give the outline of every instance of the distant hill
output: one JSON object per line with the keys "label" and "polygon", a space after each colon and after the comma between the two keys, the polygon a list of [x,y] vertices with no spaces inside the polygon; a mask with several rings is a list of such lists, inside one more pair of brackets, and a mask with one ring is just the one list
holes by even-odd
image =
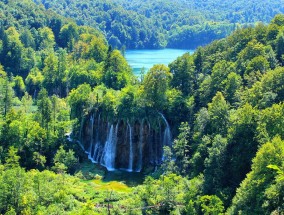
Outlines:
{"label": "distant hill", "polygon": [[33,0],[38,4],[42,3],[47,9],[51,9],[60,14],[75,19],[78,25],[88,25],[101,30],[105,35],[111,45],[120,48],[124,46],[128,48],[161,48],[165,47],[182,48],[194,48],[200,45],[207,44],[213,40],[223,38],[240,26],[249,25],[253,25],[257,22],[261,22],[268,23],[275,15],[284,11],[284,0],[276,1],[265,0],[263,1],[243,1],[245,0],[238,1],[234,0],[224,1],[203,0],[199,1],[195,0],[177,0],[173,1],[165,0],[152,1],[148,0],[144,1],[138,0],[119,0],[115,1],[109,0],[105,1],[101,0],[97,0],[93,1],[89,0],[72,0]]}

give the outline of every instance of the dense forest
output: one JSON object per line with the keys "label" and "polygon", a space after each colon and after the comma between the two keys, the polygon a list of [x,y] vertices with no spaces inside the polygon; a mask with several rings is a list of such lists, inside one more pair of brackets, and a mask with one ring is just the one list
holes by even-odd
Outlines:
{"label": "dense forest", "polygon": [[[168,65],[156,65],[139,78],[133,75],[128,63],[119,51],[109,46],[103,34],[91,27],[81,26],[29,0],[0,1],[0,162],[0,214],[11,214],[284,214],[284,84],[284,15],[276,15],[268,25],[263,24],[236,30],[232,35],[197,49],[194,54],[185,54]],[[150,159],[142,139],[138,155],[143,155],[140,166],[128,166],[131,171],[137,168],[147,176],[142,184],[130,187],[120,182],[107,182],[104,178],[106,169],[87,161],[86,151],[89,143],[92,147],[96,129],[105,137],[118,131],[128,145],[143,136],[153,137],[153,147],[147,148],[156,152],[155,160]],[[118,150],[126,149],[126,145],[118,141],[116,150],[124,157],[107,159],[104,151],[102,162],[106,167],[109,161],[112,167],[125,165],[123,159],[139,161],[140,157],[129,157]],[[160,143],[166,135],[170,126],[174,144]],[[102,126],[93,128],[100,121]],[[104,144],[113,143],[113,138]],[[134,2],[128,7],[136,7]]]}
{"label": "dense forest", "polygon": [[228,35],[234,30],[245,25],[253,25],[259,21],[267,23],[278,13],[284,12],[283,0],[275,1],[266,0],[258,1],[236,1],[232,0],[228,1],[198,0],[177,0],[173,1],[167,0],[152,1],[148,0],[144,1],[139,0],[129,1],[130,0],[106,1],[98,0],[94,1],[88,0],[81,1],[77,0],[72,1],[66,0],[33,0],[38,4],[42,3],[47,9],[51,9],[62,15],[72,18],[80,25],[87,25],[101,30],[105,35],[108,41],[113,47],[130,49],[137,48],[162,48],[166,47],[191,49],[201,45],[207,44],[214,40],[223,38]]}

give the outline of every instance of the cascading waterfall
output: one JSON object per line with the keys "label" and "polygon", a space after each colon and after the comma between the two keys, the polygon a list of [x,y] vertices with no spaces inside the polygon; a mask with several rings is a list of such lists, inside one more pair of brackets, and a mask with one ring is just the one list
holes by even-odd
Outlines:
{"label": "cascading waterfall", "polygon": [[111,127],[109,122],[107,125],[107,133],[105,143],[102,148],[102,150],[100,154],[99,161],[98,163],[103,164],[101,165],[105,166],[105,158],[108,145],[109,141],[108,141],[110,137],[110,133]]}
{"label": "cascading waterfall", "polygon": [[131,172],[139,172],[143,169],[143,165],[153,165],[157,168],[163,160],[163,146],[172,146],[172,136],[169,124],[163,114],[159,113],[157,119],[157,126],[152,126],[149,120],[134,121],[131,125],[127,120],[118,120],[114,123],[102,118],[100,114],[93,113],[89,117],[89,121],[81,122],[89,127],[82,129],[82,147],[87,150],[88,158],[94,163],[98,163],[106,167],[110,171],[117,169],[122,169]]}
{"label": "cascading waterfall", "polygon": [[133,171],[133,156],[134,158],[133,153],[133,147],[132,132],[132,128],[129,123],[127,123],[129,128],[128,127],[129,133],[129,158],[128,171],[131,172]]}
{"label": "cascading waterfall", "polygon": [[166,127],[164,131],[163,139],[162,154],[162,160],[164,160],[164,154],[163,147],[165,146],[172,147],[172,136],[171,132],[170,127],[166,119],[163,114],[160,113],[160,114],[166,125]]}
{"label": "cascading waterfall", "polygon": [[170,127],[166,119],[163,114],[160,113],[160,114],[166,125],[165,132],[164,130],[163,142],[163,146],[167,146],[172,147],[172,136]]}
{"label": "cascading waterfall", "polygon": [[116,137],[117,125],[115,129],[116,131],[113,130],[113,125],[111,125],[109,129],[107,140],[105,144],[104,150],[102,158],[102,163],[109,171],[113,171],[115,169],[115,165],[116,147]]}

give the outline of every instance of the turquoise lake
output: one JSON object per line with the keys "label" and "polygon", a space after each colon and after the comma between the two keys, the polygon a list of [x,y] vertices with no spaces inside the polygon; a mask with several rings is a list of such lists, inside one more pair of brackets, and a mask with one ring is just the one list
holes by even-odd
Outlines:
{"label": "turquoise lake", "polygon": [[163,64],[167,65],[172,62],[178,57],[183,55],[183,54],[187,52],[192,53],[195,51],[193,50],[173,49],[160,49],[158,50],[126,50],[125,55],[125,57],[132,68],[135,75],[140,75],[141,69],[144,68],[146,73],[153,65],[158,64]]}

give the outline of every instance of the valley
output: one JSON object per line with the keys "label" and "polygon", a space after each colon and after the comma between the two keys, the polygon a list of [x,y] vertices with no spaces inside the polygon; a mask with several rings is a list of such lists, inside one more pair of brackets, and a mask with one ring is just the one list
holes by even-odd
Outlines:
{"label": "valley", "polygon": [[181,0],[157,2],[136,0],[100,1],[36,0],[14,1],[0,1],[0,214],[7,215],[50,214],[80,214],[84,215],[111,214],[201,215],[206,214],[283,214],[284,208],[284,113],[284,26],[283,1],[195,1]]}

